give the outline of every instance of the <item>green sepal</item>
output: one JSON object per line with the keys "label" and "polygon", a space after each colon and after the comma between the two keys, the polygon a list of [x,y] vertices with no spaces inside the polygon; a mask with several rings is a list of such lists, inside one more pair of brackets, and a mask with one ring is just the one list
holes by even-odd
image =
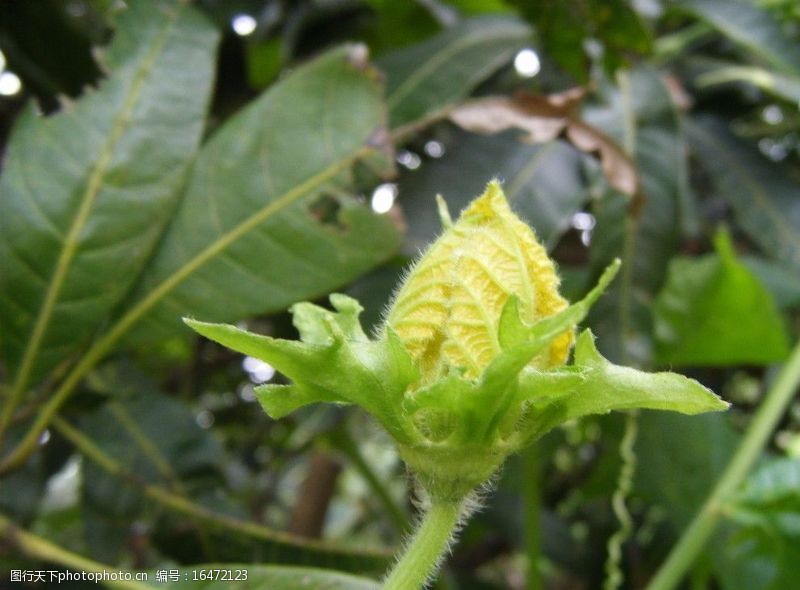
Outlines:
{"label": "green sepal", "polygon": [[310,303],[295,304],[292,309],[294,323],[301,335],[301,341],[284,340],[251,333],[231,325],[206,323],[184,318],[185,323],[200,334],[225,346],[268,363],[294,382],[286,386],[267,385],[258,387],[256,393],[263,408],[274,419],[280,418],[302,406],[319,402],[359,405],[377,418],[397,440],[411,441],[414,437],[400,411],[403,395],[410,384],[418,378],[418,373],[398,337],[390,331],[378,340],[370,341],[357,320],[362,309],[358,302],[344,295],[334,294],[330,299],[335,311],[331,311]]}
{"label": "green sepal", "polygon": [[515,294],[509,297],[502,311],[499,324],[498,337],[502,350],[508,350],[520,345],[530,345],[539,344],[538,348],[534,346],[532,356],[544,349],[559,335],[581,322],[587,315],[591,307],[605,291],[620,269],[621,263],[620,259],[615,259],[604,271],[594,288],[580,301],[571,305],[557,314],[542,319],[531,325],[525,324],[521,318],[518,310],[519,304]]}
{"label": "green sepal", "polygon": [[335,393],[294,383],[286,385],[269,384],[257,386],[254,391],[256,398],[268,416],[276,420],[282,418],[300,408],[314,403],[325,402],[346,405],[351,403],[347,400],[337,397]]}
{"label": "green sepal", "polygon": [[344,295],[331,295],[332,311],[310,303],[295,304],[291,310],[302,341],[288,341],[246,332],[233,326],[184,320],[195,331],[228,347],[267,362],[294,382],[289,385],[267,385],[258,387],[255,392],[266,413],[277,419],[307,404],[322,402],[359,405],[376,418],[398,442],[400,453],[428,492],[440,501],[456,501],[489,478],[508,456],[566,420],[619,409],[642,408],[672,410],[690,414],[727,408],[727,404],[697,382],[673,373],[647,373],[614,365],[599,355],[590,332],[584,331],[577,340],[572,365],[543,371],[530,362],[551,346],[552,341],[582,321],[619,270],[619,260],[605,270],[595,287],[579,302],[550,317],[529,325],[521,319],[517,297],[510,296],[501,314],[499,329],[500,351],[478,378],[467,377],[465,371],[455,367],[435,382],[420,386],[420,372],[393,327],[387,325],[376,340],[369,340],[358,321],[362,309],[358,302]]}
{"label": "green sepal", "polygon": [[527,405],[523,445],[539,437],[563,422],[591,414],[604,414],[613,410],[640,409],[668,410],[691,415],[711,411],[726,410],[730,405],[700,383],[682,375],[668,372],[650,373],[612,364],[599,354],[591,331],[585,329],[579,337],[574,351],[574,363],[570,366],[547,372],[525,369],[521,374],[517,401]]}

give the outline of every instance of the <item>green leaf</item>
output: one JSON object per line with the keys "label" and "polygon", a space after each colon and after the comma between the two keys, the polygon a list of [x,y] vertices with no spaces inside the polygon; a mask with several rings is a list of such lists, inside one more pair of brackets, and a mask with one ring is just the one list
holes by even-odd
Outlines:
{"label": "green leaf", "polygon": [[800,202],[797,198],[797,185],[790,170],[785,166],[769,161],[753,147],[731,135],[721,121],[708,119],[687,126],[692,147],[704,170],[708,173],[717,193],[732,206],[738,223],[753,241],[768,255],[800,271]]}
{"label": "green leaf", "polygon": [[[771,460],[758,468],[747,480],[742,488],[732,500],[734,509],[759,512],[765,517],[782,512],[800,514],[800,459],[794,458],[780,458]],[[796,529],[794,534],[800,534],[800,529]]]}
{"label": "green leaf", "polygon": [[692,202],[687,190],[687,158],[681,118],[660,75],[651,69],[640,67],[625,75],[625,83],[618,88],[604,88],[601,104],[587,109],[585,116],[590,123],[602,129],[623,145],[630,144],[641,182],[643,201],[636,203],[620,194],[605,190],[602,198],[592,201],[592,212],[597,218],[589,251],[591,272],[595,277],[616,257],[621,257],[623,264],[620,278],[611,288],[608,296],[599,300],[590,317],[601,351],[614,362],[635,362],[646,367],[652,356],[652,301],[663,282],[669,260],[678,247],[681,231],[688,232],[692,229]]}
{"label": "green leaf", "polygon": [[527,418],[532,426],[532,437],[537,438],[557,425],[571,419],[593,414],[602,414],[610,411],[638,408],[675,411],[686,414],[695,414],[726,409],[729,405],[708,389],[696,381],[675,373],[648,373],[610,363],[599,354],[594,343],[594,337],[588,329],[580,335],[576,344],[573,365],[559,370],[543,373],[532,370],[522,371],[519,398],[531,402]]}
{"label": "green leaf", "polygon": [[770,294],[744,264],[738,260],[727,232],[720,231],[715,238],[716,254],[695,258],[676,257],[671,261],[666,283],[654,304],[656,349],[656,358],[662,365],[717,366],[744,364],[768,364],[782,360],[789,354],[789,340],[783,323]]}
{"label": "green leaf", "polygon": [[387,51],[425,40],[439,32],[442,26],[431,12],[430,5],[425,5],[415,2],[398,2],[394,0],[365,0],[364,4],[368,5],[372,12],[369,25],[364,32],[363,40],[376,55],[383,54]]}
{"label": "green leaf", "polygon": [[[213,497],[223,484],[222,472],[225,456],[219,442],[209,433],[198,426],[190,409],[179,402],[154,392],[155,386],[134,372],[116,373],[117,386],[114,399],[81,419],[81,429],[94,443],[142,482],[156,484],[194,498],[204,496]],[[123,556],[128,540],[130,521],[145,518],[147,503],[139,491],[125,480],[109,473],[87,458],[82,465],[81,505],[87,544],[95,558],[112,563],[118,562]],[[244,517],[244,510],[237,516]]]}
{"label": "green leaf", "polygon": [[800,73],[800,47],[784,33],[779,23],[769,13],[752,2],[741,0],[685,0],[676,5],[682,10],[688,11],[717,29],[724,35],[744,49],[747,55],[755,55],[779,71]]}
{"label": "green leaf", "polygon": [[[276,563],[295,564],[313,563],[348,571],[375,571],[385,568],[388,556],[379,550],[367,550],[289,535],[282,531],[250,523],[248,507],[235,501],[225,488],[223,472],[231,461],[211,432],[200,428],[191,409],[178,401],[154,392],[154,385],[136,371],[116,366],[94,382],[116,398],[81,419],[82,435],[88,439],[78,449],[85,453],[82,469],[81,509],[87,543],[95,557],[116,562],[128,539],[132,522],[147,522],[152,532],[150,543],[165,555],[180,562],[197,561],[199,555],[216,560],[264,560]],[[109,469],[108,462],[114,463],[119,467]],[[87,444],[97,449],[87,452]],[[98,461],[97,453],[107,457]]]}
{"label": "green leaf", "polygon": [[[48,478],[53,474],[47,471],[48,466],[44,456],[39,454],[19,469],[4,475],[0,479],[0,512],[15,519],[19,522],[27,522],[36,517],[41,504],[42,498],[46,490]],[[17,444],[24,433],[25,423],[18,425],[13,425],[8,431],[4,440],[0,442],[0,451],[7,451]]]}
{"label": "green leaf", "polygon": [[732,500],[726,512],[741,527],[730,540],[728,551],[744,562],[765,562],[767,566],[767,582],[763,587],[773,590],[796,587],[800,581],[800,574],[796,568],[800,554],[800,472],[800,459],[778,458],[765,463],[747,479],[743,487]]}
{"label": "green leaf", "polygon": [[[385,169],[385,114],[377,72],[365,62],[364,46],[350,46],[327,53],[283,79],[229,121],[203,147],[179,210],[129,304],[132,308],[121,322],[126,325],[146,316],[136,329],[135,340],[150,342],[175,332],[184,313],[216,321],[230,321],[284,309],[298,300],[313,299],[351,280],[388,257],[399,246],[398,232],[388,218],[377,215],[342,192],[350,186],[349,169],[359,161]],[[340,207],[333,220],[319,219],[313,209],[313,199],[325,196]]]}
{"label": "green leaf", "polygon": [[378,65],[387,75],[387,96],[392,130],[406,126],[413,126],[435,115],[464,98],[481,82],[510,60],[513,55],[530,36],[530,29],[518,20],[507,17],[477,17],[463,22],[422,43],[389,54],[378,60]]}
{"label": "green leaf", "polygon": [[743,256],[742,261],[749,269],[770,292],[776,305],[781,309],[790,309],[800,307],[800,275],[787,265],[780,262],[753,256]]}
{"label": "green leaf", "polygon": [[[162,588],[166,590],[294,590],[301,588],[305,590],[379,590],[380,586],[377,582],[366,578],[353,576],[330,570],[326,570],[310,567],[292,567],[269,565],[255,565],[248,563],[203,564],[191,566],[191,570],[196,571],[200,577],[202,571],[213,575],[213,570],[234,571],[240,570],[246,572],[247,579],[234,581],[195,580],[191,579],[168,583],[152,584],[154,588]],[[150,579],[155,579],[153,573]]]}
{"label": "green leaf", "polygon": [[8,371],[16,380],[15,390],[19,395],[27,386],[83,346],[131,287],[145,263],[170,216],[200,140],[212,79],[217,34],[211,26],[186,3],[164,0],[136,1],[121,17],[113,40],[102,61],[111,74],[96,91],[91,90],[75,104],[67,103],[59,114],[43,118],[29,105],[14,127],[0,186],[0,330]]}
{"label": "green leaf", "polygon": [[541,242],[551,250],[560,237],[569,229],[572,216],[590,198],[584,170],[585,157],[565,142],[556,141],[543,145],[528,145],[516,139],[513,132],[489,136],[474,135],[454,128],[443,140],[445,154],[441,159],[425,161],[420,169],[404,173],[399,180],[399,202],[410,219],[414,221],[409,227],[404,250],[412,255],[425,248],[440,232],[433,195],[441,194],[455,213],[466,206],[473,198],[484,190],[487,178],[500,178],[503,182],[503,189],[513,209],[532,226]]}
{"label": "green leaf", "polygon": [[517,6],[524,17],[534,25],[545,49],[567,71],[581,80],[586,80],[589,60],[583,44],[590,38],[602,42],[604,51],[604,61],[608,70],[613,71],[622,64],[624,55],[631,52],[646,53],[651,49],[651,35],[644,21],[627,0],[596,0],[556,2],[525,2],[521,0],[512,0],[511,3]]}
{"label": "green leaf", "polygon": [[639,419],[639,432],[636,444],[637,467],[635,491],[649,502],[662,506],[675,531],[679,532],[689,523],[724,470],[738,445],[740,436],[730,423],[728,415],[718,414],[706,414],[690,419],[668,413],[643,413]]}

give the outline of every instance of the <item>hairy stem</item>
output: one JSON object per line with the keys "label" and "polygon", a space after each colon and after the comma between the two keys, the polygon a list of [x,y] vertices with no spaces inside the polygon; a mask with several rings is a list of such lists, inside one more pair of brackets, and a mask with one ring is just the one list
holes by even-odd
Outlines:
{"label": "hairy stem", "polygon": [[404,553],[389,573],[384,583],[384,590],[415,590],[424,588],[435,574],[453,538],[462,517],[464,502],[448,503],[434,501],[408,543]]}
{"label": "hairy stem", "polygon": [[[100,574],[104,572],[119,572],[118,568],[99,563],[64,549],[42,538],[20,529],[4,516],[0,514],[0,540],[6,541],[12,546],[31,557],[62,565],[76,572],[90,572]],[[109,587],[130,590],[150,590],[152,586],[131,580],[107,580],[102,582]]]}
{"label": "hairy stem", "polygon": [[795,346],[789,358],[761,404],[736,452],[721,477],[701,508],[649,585],[647,590],[670,590],[678,585],[714,531],[722,515],[722,507],[743,481],[761,454],[775,428],[794,396],[800,382],[800,341]]}

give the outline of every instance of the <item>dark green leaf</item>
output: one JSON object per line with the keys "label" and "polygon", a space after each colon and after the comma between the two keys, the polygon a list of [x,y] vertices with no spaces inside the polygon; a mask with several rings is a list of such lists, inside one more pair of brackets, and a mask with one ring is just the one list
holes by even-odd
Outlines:
{"label": "dark green leaf", "polygon": [[400,203],[411,221],[405,250],[411,255],[425,248],[440,232],[434,196],[441,193],[454,212],[461,209],[484,190],[487,179],[497,178],[504,182],[503,189],[515,211],[531,224],[540,240],[551,249],[558,239],[570,226],[572,216],[590,198],[583,177],[584,157],[566,143],[557,140],[541,146],[524,144],[514,138],[514,133],[505,133],[491,136],[481,136],[454,129],[451,138],[444,144],[446,151],[442,159],[426,161],[419,170],[407,172],[399,180]]}
{"label": "dark green leaf", "polygon": [[800,574],[797,567],[800,551],[800,460],[789,458],[771,459],[751,475],[733,499],[729,511],[730,517],[742,527],[730,540],[728,552],[736,555],[737,560],[747,563],[763,563],[767,572],[765,588],[769,590],[779,590],[796,587],[800,582]]}
{"label": "dark green leaf", "polygon": [[703,168],[709,174],[719,196],[727,200],[733,208],[738,223],[754,242],[768,255],[796,269],[800,269],[800,202],[797,198],[797,185],[788,168],[768,160],[753,147],[731,135],[720,120],[704,120],[698,123],[687,126],[692,147]]}
{"label": "dark green leaf", "polygon": [[800,73],[800,47],[783,32],[779,23],[766,11],[752,2],[741,0],[684,0],[678,6],[710,24],[735,43],[742,46],[748,54],[754,54],[780,71]]}
{"label": "dark green leaf", "polygon": [[746,364],[768,364],[782,360],[789,354],[789,338],[770,294],[746,266],[737,259],[727,232],[719,232],[715,239],[716,254],[698,258],[677,257],[671,261],[665,285],[659,294],[654,306],[656,349],[656,358],[661,363],[670,365],[711,366]]}
{"label": "dark green leaf", "polygon": [[515,0],[510,3],[519,7],[521,14],[534,25],[546,51],[569,72],[579,79],[586,79],[589,60],[583,44],[590,38],[603,43],[605,65],[610,72],[621,66],[626,52],[647,53],[651,48],[651,35],[644,21],[627,0],[604,0],[529,2]]}
{"label": "dark green leaf", "polygon": [[112,75],[75,104],[66,104],[62,112],[49,118],[38,115],[30,105],[15,126],[0,185],[0,317],[3,349],[10,375],[16,375],[16,391],[21,393],[25,385],[80,348],[134,283],[171,213],[201,136],[213,73],[213,55],[217,36],[209,24],[185,3],[163,0],[136,1],[120,19],[118,29],[102,61]]}
{"label": "dark green leaf", "polygon": [[463,22],[420,44],[388,54],[379,60],[378,64],[387,74],[387,95],[392,129],[417,124],[469,95],[474,87],[510,60],[515,51],[519,49],[529,37],[530,29],[520,21],[506,17],[480,17]]}
{"label": "dark green leaf", "polygon": [[682,227],[688,229],[692,206],[686,190],[687,164],[681,121],[664,83],[656,71],[640,68],[625,76],[626,83],[618,89],[603,92],[603,104],[589,109],[586,114],[588,121],[602,129],[623,145],[630,142],[640,178],[644,202],[636,204],[621,195],[608,191],[601,199],[594,201],[592,210],[597,218],[590,248],[590,263],[594,273],[599,273],[615,256],[624,259],[620,278],[612,287],[608,297],[601,299],[590,317],[598,336],[598,343],[605,356],[616,362],[635,360],[639,364],[647,365],[652,355],[651,304],[664,279],[668,262],[677,247]]}
{"label": "dark green leaf", "polygon": [[727,464],[738,444],[739,436],[731,427],[726,414],[708,414],[687,419],[677,415],[662,413],[644,413],[640,417],[636,447],[637,467],[635,490],[650,502],[659,504],[664,508],[677,533],[687,524],[699,508]]}
{"label": "dark green leaf", "polygon": [[[770,513],[777,513],[782,512],[800,514],[800,459],[794,458],[781,458],[771,460],[760,467],[748,478],[743,487],[736,495],[733,501],[735,508],[759,512],[766,516]],[[794,533],[800,536],[800,529],[795,529]]]}
{"label": "dark green leaf", "polygon": [[800,276],[791,268],[783,263],[752,256],[743,256],[742,261],[770,292],[776,304],[780,309],[795,308],[800,306]]}
{"label": "dark green leaf", "polygon": [[[22,522],[26,522],[35,517],[43,495],[45,491],[48,475],[45,469],[44,457],[39,454],[21,468],[0,478],[0,512],[15,518]],[[6,435],[6,439],[0,443],[0,451],[6,451],[18,443],[24,432],[23,427],[11,427]]]}
{"label": "dark green leaf", "polygon": [[[294,72],[225,124],[203,148],[179,210],[134,295],[132,317],[148,316],[135,335],[148,342],[175,331],[184,313],[212,320],[230,321],[283,309],[295,301],[313,298],[347,282],[388,257],[398,247],[399,235],[389,218],[378,216],[342,192],[350,186],[349,171],[356,162],[369,160],[372,165],[386,167],[384,156],[385,116],[377,72],[366,63],[362,46],[351,46],[328,53]],[[330,219],[320,219],[313,206],[314,198],[327,197],[337,210]]]}
{"label": "dark green leaf", "polygon": [[166,590],[332,590],[379,590],[380,584],[367,578],[357,577],[330,570],[326,570],[310,567],[288,567],[271,565],[235,564],[204,564],[190,566],[200,577],[202,571],[212,575],[214,570],[232,571],[235,576],[237,570],[246,572],[246,578],[234,581],[184,580],[163,584],[152,584],[154,588],[162,588]]}
{"label": "dark green leaf", "polygon": [[[222,485],[223,451],[216,439],[197,425],[190,409],[172,399],[140,386],[134,394],[129,380],[119,382],[115,400],[82,419],[82,430],[91,440],[141,482],[159,484],[182,495],[187,494],[196,497]],[[122,478],[109,474],[90,460],[83,462],[81,497],[87,544],[95,558],[112,563],[118,562],[130,534],[130,522],[141,517],[147,504],[140,491]]]}
{"label": "dark green leaf", "polygon": [[[665,517],[665,525],[671,539],[677,538],[696,514],[726,467],[739,443],[740,436],[731,426],[729,416],[724,414],[707,414],[687,419],[677,415],[662,413],[645,413],[640,416],[635,452],[637,469],[634,489],[637,495],[661,508]],[[738,579],[741,583],[725,587],[731,590],[754,587],[746,583],[760,578],[739,555],[728,552],[727,541],[731,532],[730,528],[722,527],[708,545],[709,549],[699,556],[698,563],[714,569],[717,576],[728,577],[734,582]]]}
{"label": "dark green leaf", "polygon": [[365,0],[372,12],[370,22],[364,39],[375,54],[379,55],[391,50],[424,40],[437,33],[441,29],[441,25],[434,17],[429,9],[430,5],[426,5],[416,2],[398,2],[394,0]]}

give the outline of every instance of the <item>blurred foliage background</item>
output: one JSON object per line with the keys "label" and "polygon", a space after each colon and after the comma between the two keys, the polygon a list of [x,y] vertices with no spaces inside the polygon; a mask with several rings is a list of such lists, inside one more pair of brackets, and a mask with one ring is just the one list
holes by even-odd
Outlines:
{"label": "blurred foliage background", "polygon": [[[643,588],[719,476],[797,335],[800,300],[800,6],[793,0],[582,0],[535,2],[516,0],[200,0],[192,4],[166,0],[9,0],[0,4],[0,140],[5,145],[0,200],[0,322],[3,364],[0,571],[62,569],[9,533],[11,521],[53,545],[116,567],[157,571],[204,563],[282,564],[330,568],[377,577],[415,516],[415,496],[391,443],[364,415],[344,408],[308,408],[278,422],[268,420],[253,399],[254,384],[282,381],[270,367],[195,338],[179,324],[180,315],[237,323],[274,336],[296,337],[286,310],[293,302],[343,291],[363,301],[367,323],[375,326],[404,268],[439,231],[433,196],[440,192],[456,212],[495,176],[559,264],[566,295],[576,300],[614,256],[624,259],[623,273],[588,322],[608,359],[650,369],[671,368],[696,378],[734,404],[729,413],[691,418],[643,413],[636,418],[636,476],[628,503],[633,522],[621,559],[626,588]],[[609,415],[570,424],[508,463],[481,513],[468,524],[437,589],[601,588],[608,540],[619,525],[610,501],[617,487],[625,415]],[[800,588],[800,401],[792,403],[757,469],[725,511],[725,522],[691,573],[686,587],[732,590]],[[296,588],[268,568],[250,574],[270,588]],[[356,588],[355,579],[322,576],[318,587]]]}

